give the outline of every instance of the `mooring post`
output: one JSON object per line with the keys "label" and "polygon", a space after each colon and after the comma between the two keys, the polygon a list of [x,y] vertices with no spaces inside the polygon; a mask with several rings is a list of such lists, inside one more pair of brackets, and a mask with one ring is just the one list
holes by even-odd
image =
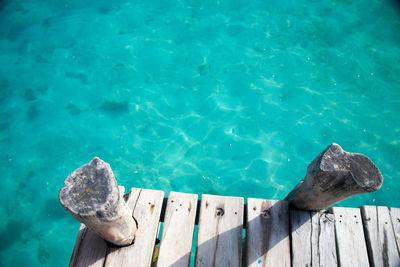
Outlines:
{"label": "mooring post", "polygon": [[349,153],[345,151],[337,144],[333,143],[322,152],[308,165],[306,177],[298,183],[294,189],[285,198],[293,208],[305,210],[313,210],[317,211],[328,207],[338,202],[358,194],[366,193],[375,191],[379,189],[384,181],[381,172],[369,158],[362,154],[356,153]]}
{"label": "mooring post", "polygon": [[109,164],[96,157],[93,160],[77,169],[68,176],[64,182],[64,186],[59,193],[59,200],[62,205],[74,218],[83,223],[90,229],[95,232],[104,239],[116,245],[121,246],[130,245],[134,241],[136,230],[136,223],[132,216],[132,212],[125,202],[120,192],[112,171]]}

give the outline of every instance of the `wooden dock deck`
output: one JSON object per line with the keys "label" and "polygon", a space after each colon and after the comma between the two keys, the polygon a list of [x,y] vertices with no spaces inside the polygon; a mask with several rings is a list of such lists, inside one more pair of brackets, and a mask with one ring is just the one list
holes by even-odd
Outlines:
{"label": "wooden dock deck", "polygon": [[[324,212],[289,210],[287,201],[249,198],[244,203],[244,198],[209,195],[202,195],[198,201],[198,195],[172,192],[165,199],[163,191],[133,188],[124,197],[136,220],[138,228],[134,244],[118,248],[107,243],[84,225],[81,225],[69,266],[133,266],[138,267],[155,265],[159,267],[166,266],[189,266],[195,224],[198,226],[195,266],[315,266],[400,266],[400,209],[377,206],[363,206],[359,208],[344,208],[336,207]],[[163,221],[162,234],[156,263],[152,263],[154,250],[160,226]]]}

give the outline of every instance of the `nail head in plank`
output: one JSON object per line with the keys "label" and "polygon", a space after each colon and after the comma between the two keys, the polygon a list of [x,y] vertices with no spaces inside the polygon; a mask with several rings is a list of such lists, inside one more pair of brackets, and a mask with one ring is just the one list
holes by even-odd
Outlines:
{"label": "nail head in plank", "polygon": [[166,209],[162,235],[160,249],[157,263],[157,267],[171,266],[178,267],[189,266],[192,243],[195,219],[196,215],[198,194],[190,194],[174,192],[170,192]]}
{"label": "nail head in plank", "polygon": [[244,202],[243,198],[237,197],[231,197],[208,195],[202,195],[200,212],[198,230],[196,257],[195,266],[228,266],[230,267],[241,266],[242,260],[242,238],[243,222]]}
{"label": "nail head in plank", "polygon": [[135,239],[134,244],[126,247],[118,248],[110,248],[106,259],[105,266],[150,266],[152,261],[152,257],[157,233],[164,193],[163,191],[142,189],[135,189],[137,188],[131,190],[130,197],[133,197],[131,202],[128,198],[128,206],[133,209],[133,215],[138,224],[138,228]]}
{"label": "nail head in plank", "polygon": [[400,256],[400,208],[390,208],[390,214],[392,222],[392,224],[396,240],[397,245],[397,249]]}
{"label": "nail head in plank", "polygon": [[335,231],[339,265],[344,267],[365,266],[369,266],[368,256],[362,223],[360,210],[357,208],[348,208],[334,207],[331,209],[335,218]]}
{"label": "nail head in plank", "polygon": [[361,206],[360,208],[363,219],[367,248],[371,266],[400,266],[400,260],[397,248],[394,231],[393,230],[392,223],[388,207],[378,206]]}
{"label": "nail head in plank", "polygon": [[248,216],[247,223],[247,266],[291,266],[289,229],[289,216],[288,203],[285,201],[267,200],[261,199],[247,198],[247,212]]}

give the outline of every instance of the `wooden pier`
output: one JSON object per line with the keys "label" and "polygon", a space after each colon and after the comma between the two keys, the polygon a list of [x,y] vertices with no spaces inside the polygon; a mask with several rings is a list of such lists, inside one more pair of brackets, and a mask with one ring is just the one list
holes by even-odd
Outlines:
{"label": "wooden pier", "polygon": [[[125,198],[137,221],[138,228],[134,244],[124,247],[116,247],[106,242],[82,224],[77,239],[71,260],[70,266],[149,266],[189,266],[194,227],[198,224],[195,266],[351,266],[400,266],[400,209],[377,206],[363,206],[359,208],[348,208],[334,207],[328,211],[314,212],[310,211],[290,210],[286,201],[248,198],[244,204],[244,198],[209,195],[202,195],[198,201],[198,195],[172,192],[165,199],[163,191],[132,188]],[[158,232],[163,221],[162,234],[157,255],[154,254]],[[157,259],[153,264],[154,255]]]}
{"label": "wooden pier", "polygon": [[[198,267],[218,267],[257,266],[286,267],[295,266],[320,267],[341,266],[345,267],[368,266],[383,266],[400,267],[400,209],[381,206],[363,206],[356,208],[329,207],[351,196],[375,191],[382,187],[383,177],[379,170],[369,158],[359,153],[348,153],[336,144],[331,144],[308,165],[306,175],[283,200],[276,200],[248,198],[202,194],[200,201],[197,194],[170,192],[168,198],[164,198],[164,191],[134,188],[125,195],[125,187],[118,187],[110,166],[98,157],[74,171],[67,177],[59,194],[60,202],[71,215],[82,223],[69,266],[86,266],[181,267],[190,265],[191,253],[195,248],[194,265]],[[192,248],[193,238],[196,238],[196,247]],[[195,225],[199,226],[195,237]]]}

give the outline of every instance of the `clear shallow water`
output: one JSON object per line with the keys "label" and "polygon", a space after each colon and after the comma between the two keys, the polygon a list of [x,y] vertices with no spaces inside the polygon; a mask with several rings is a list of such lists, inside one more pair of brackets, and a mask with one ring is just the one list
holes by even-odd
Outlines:
{"label": "clear shallow water", "polygon": [[58,192],[68,174],[95,156],[100,157],[111,164],[118,182],[126,187],[140,187],[179,191],[282,199],[304,175],[308,163],[330,143],[337,142],[347,151],[364,153],[372,159],[381,170],[385,179],[382,189],[375,193],[355,197],[340,204],[355,207],[364,204],[399,206],[400,172],[400,9],[391,1],[333,1],[326,3],[315,1],[204,1],[97,1],[89,3],[81,1],[0,1],[0,168],[2,175],[0,182],[0,266],[59,266],[68,264],[79,225],[58,204]]}

